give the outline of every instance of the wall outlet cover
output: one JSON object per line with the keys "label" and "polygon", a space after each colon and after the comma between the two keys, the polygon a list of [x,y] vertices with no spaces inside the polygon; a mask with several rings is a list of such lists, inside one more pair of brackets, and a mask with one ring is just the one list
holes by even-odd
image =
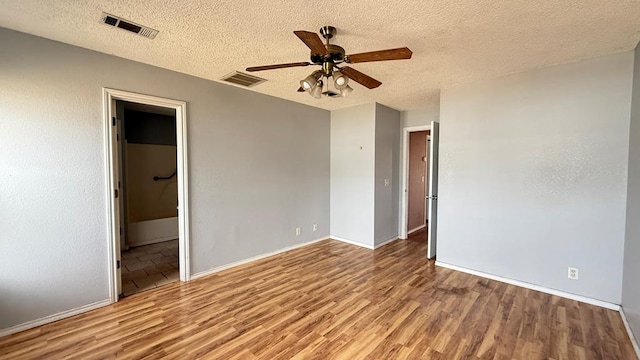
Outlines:
{"label": "wall outlet cover", "polygon": [[578,280],[579,278],[579,270],[578,268],[570,267],[568,269],[568,278],[574,280]]}

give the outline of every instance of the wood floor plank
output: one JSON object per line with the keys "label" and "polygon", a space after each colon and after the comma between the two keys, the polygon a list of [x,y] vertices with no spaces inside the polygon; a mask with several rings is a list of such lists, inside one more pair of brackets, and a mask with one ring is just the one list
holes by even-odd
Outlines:
{"label": "wood floor plank", "polygon": [[329,240],[240,266],[186,283],[173,283],[128,297],[118,303],[0,339],[0,359],[339,359],[625,359],[637,359],[619,314],[613,311],[435,266],[425,258],[426,240],[424,231],[415,234],[408,241],[395,241],[374,251],[335,241]]}

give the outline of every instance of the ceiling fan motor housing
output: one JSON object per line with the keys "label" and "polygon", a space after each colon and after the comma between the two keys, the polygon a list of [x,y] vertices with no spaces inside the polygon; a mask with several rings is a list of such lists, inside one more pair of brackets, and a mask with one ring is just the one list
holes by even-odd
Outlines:
{"label": "ceiling fan motor housing", "polygon": [[311,62],[318,65],[322,65],[326,61],[330,61],[334,63],[334,64],[338,64],[343,62],[345,57],[345,49],[337,45],[329,44],[327,47],[328,55],[325,56],[311,52]]}
{"label": "ceiling fan motor housing", "polygon": [[331,26],[323,26],[320,30],[320,34],[326,39],[330,39],[334,36],[336,35],[337,31],[335,27]]}

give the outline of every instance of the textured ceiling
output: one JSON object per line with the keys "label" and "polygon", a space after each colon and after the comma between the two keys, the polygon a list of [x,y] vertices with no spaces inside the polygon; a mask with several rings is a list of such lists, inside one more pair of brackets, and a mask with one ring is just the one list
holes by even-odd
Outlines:
{"label": "textured ceiling", "polygon": [[[251,90],[330,110],[375,101],[400,110],[421,109],[438,101],[440,88],[449,85],[632,50],[640,38],[640,0],[464,0],[384,1],[380,0],[324,1],[297,0],[293,1],[231,0],[208,1],[160,0],[156,1],[90,0],[0,0],[0,26],[216,81],[230,72],[252,66],[288,62],[308,61],[309,51],[294,34],[293,30],[317,31],[322,25],[333,25],[339,30],[334,42],[352,53],[407,46],[415,52],[411,60],[355,64],[351,66],[383,82],[378,89],[368,90],[357,84],[349,97],[317,100],[304,93],[297,93],[298,82],[312,71],[311,66],[254,73],[269,80]],[[157,29],[161,33],[153,40],[99,23],[102,11]]]}

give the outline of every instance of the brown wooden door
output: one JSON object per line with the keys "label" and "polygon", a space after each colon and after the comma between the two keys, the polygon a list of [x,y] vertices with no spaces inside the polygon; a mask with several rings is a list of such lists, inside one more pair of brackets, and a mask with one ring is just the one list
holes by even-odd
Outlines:
{"label": "brown wooden door", "polygon": [[409,147],[409,177],[408,200],[408,225],[407,227],[408,233],[425,225],[426,215],[425,207],[426,195],[426,164],[425,159],[426,155],[426,142],[429,131],[410,132]]}

